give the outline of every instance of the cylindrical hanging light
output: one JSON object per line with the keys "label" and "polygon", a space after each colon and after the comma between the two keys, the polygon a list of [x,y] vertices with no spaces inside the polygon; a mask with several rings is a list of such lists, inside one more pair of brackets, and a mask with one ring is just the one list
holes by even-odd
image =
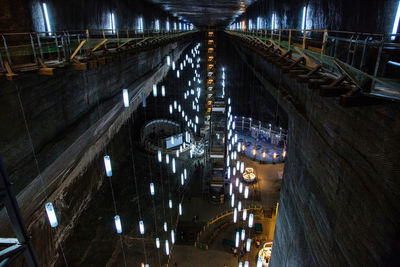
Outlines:
{"label": "cylindrical hanging light", "polygon": [[166,255],[169,255],[170,251],[169,250],[169,241],[167,240],[165,240],[165,249]]}
{"label": "cylindrical hanging light", "polygon": [[127,89],[123,89],[123,99],[124,107],[127,107],[125,108],[129,107],[129,94]]}
{"label": "cylindrical hanging light", "polygon": [[153,197],[155,193],[155,190],[154,183],[150,183],[150,192]]}
{"label": "cylindrical hanging light", "polygon": [[140,234],[142,234],[143,235],[145,231],[144,224],[142,220],[139,221],[139,226]]}
{"label": "cylindrical hanging light", "polygon": [[250,212],[248,224],[249,228],[252,228],[253,226],[254,215],[251,213]]}
{"label": "cylindrical hanging light", "polygon": [[106,173],[107,176],[110,177],[112,176],[112,169],[110,157],[107,155],[105,156],[104,157],[104,162]]}
{"label": "cylindrical hanging light", "polygon": [[246,244],[246,251],[249,252],[250,252],[251,246],[251,240],[252,239],[248,238]]}
{"label": "cylindrical hanging light", "polygon": [[242,218],[244,222],[245,221],[247,217],[247,209],[244,209],[242,214]]}
{"label": "cylindrical hanging light", "polygon": [[239,246],[239,242],[240,236],[239,235],[239,231],[236,232],[235,243],[235,247],[238,248]]}
{"label": "cylindrical hanging light", "polygon": [[54,207],[53,208],[53,204],[50,202],[49,202],[45,204],[45,207],[48,219],[50,224],[53,228],[58,226],[58,222]]}

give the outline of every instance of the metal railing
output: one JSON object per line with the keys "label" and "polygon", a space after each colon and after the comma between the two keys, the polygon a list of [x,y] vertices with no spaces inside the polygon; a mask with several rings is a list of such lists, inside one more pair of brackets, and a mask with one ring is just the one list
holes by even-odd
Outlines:
{"label": "metal railing", "polygon": [[164,40],[175,37],[178,37],[195,31],[162,31],[146,30],[142,31],[132,30],[122,30],[98,29],[90,30],[85,30],[62,31],[56,32],[34,32],[12,33],[0,33],[0,71],[6,72],[8,66],[14,70],[27,70],[44,65],[41,63],[53,65],[71,61],[75,58],[81,59],[90,55],[99,50],[109,49],[116,49],[118,50],[130,47],[134,44],[136,45],[142,42],[150,42],[154,40]]}
{"label": "metal railing", "polygon": [[276,30],[229,30],[227,32],[246,39],[257,40],[271,44],[278,48],[293,51],[293,57],[308,57],[307,65],[311,67],[320,64],[323,69],[336,74],[342,73],[344,68],[350,73],[353,79],[359,85],[369,84],[370,86],[367,91],[374,94],[400,100],[400,80],[398,79],[400,72],[400,44],[398,41],[400,34],[378,34],[324,30],[274,29]]}

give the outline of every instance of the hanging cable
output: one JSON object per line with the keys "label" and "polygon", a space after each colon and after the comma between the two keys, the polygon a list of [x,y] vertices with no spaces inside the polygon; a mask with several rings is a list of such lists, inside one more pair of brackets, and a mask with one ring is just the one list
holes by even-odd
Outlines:
{"label": "hanging cable", "polygon": [[[39,165],[36,153],[31,135],[28,124],[26,118],[25,112],[23,106],[21,97],[19,87],[16,83],[15,85],[17,92],[19,102],[21,111],[23,118],[25,127],[27,132],[29,143],[30,144],[32,153],[34,158],[35,164],[42,186],[43,193],[45,194],[45,200],[49,199],[49,197],[47,191]],[[65,265],[68,267],[68,262],[67,262],[63,247],[60,241],[60,249]],[[58,232],[54,229],[55,235]]]}

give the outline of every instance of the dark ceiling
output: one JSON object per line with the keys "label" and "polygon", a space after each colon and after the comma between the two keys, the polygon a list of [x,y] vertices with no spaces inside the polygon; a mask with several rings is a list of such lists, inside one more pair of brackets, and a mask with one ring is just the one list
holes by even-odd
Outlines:
{"label": "dark ceiling", "polygon": [[186,20],[192,23],[196,26],[226,26],[232,21],[233,17],[242,14],[247,6],[256,1],[257,0],[149,0],[156,4],[161,5],[163,9],[176,16]]}

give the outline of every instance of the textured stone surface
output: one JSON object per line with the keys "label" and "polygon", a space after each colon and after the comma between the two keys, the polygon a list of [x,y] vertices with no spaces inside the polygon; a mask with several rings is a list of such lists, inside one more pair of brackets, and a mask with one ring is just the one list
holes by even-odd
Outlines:
{"label": "textured stone surface", "polygon": [[238,46],[243,58],[247,61],[267,90],[276,98],[287,113],[289,118],[288,156],[286,163],[283,180],[271,262],[272,266],[394,266],[399,254],[400,228],[400,203],[399,199],[400,181],[400,104],[392,104],[353,108],[344,108],[339,105],[337,98],[323,98],[303,84],[298,83],[243,47]]}
{"label": "textured stone surface", "polygon": [[[65,241],[73,232],[88,204],[102,187],[103,179],[99,179],[99,175],[104,175],[101,158],[96,155],[103,154],[106,145],[141,102],[140,94],[133,98],[131,110],[123,109],[121,101],[121,89],[129,88],[131,96],[140,91],[148,95],[152,89],[152,85],[164,77],[168,68],[165,64],[165,55],[170,54],[177,58],[188,43],[176,43],[121,59],[95,69],[82,72],[64,71],[51,78],[46,78],[33,74],[24,75],[15,83],[1,81],[4,85],[1,97],[2,130],[1,148],[9,168],[10,176],[19,192],[18,199],[28,230],[34,238],[33,242],[42,266],[60,265],[60,243]],[[61,224],[56,231],[49,228],[43,207],[44,201],[51,201],[55,203]],[[42,176],[39,176],[34,163],[19,103],[17,88],[19,91],[38,160]],[[7,217],[4,209],[0,214],[0,232],[2,236],[9,236]]]}

